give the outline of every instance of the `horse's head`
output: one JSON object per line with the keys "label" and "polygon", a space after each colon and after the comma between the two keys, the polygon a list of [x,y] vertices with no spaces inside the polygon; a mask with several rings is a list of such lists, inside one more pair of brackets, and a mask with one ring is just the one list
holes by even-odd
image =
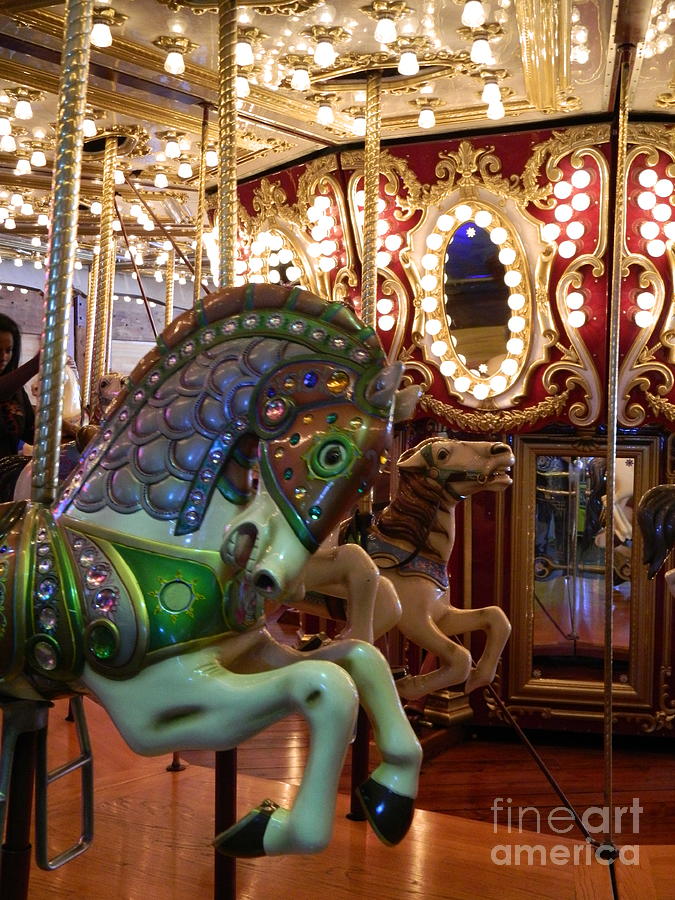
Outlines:
{"label": "horse's head", "polygon": [[458,500],[482,490],[500,491],[512,483],[509,471],[515,462],[511,449],[501,442],[465,441],[433,436],[406,452],[399,458],[398,465],[400,470],[416,471],[435,482],[452,498]]}
{"label": "horse's head", "polygon": [[228,564],[245,569],[248,582],[266,596],[275,597],[283,592],[301,569],[308,554],[314,552],[344,516],[349,513],[356,498],[368,492],[390,443],[392,407],[401,373],[400,365],[364,368],[346,358],[339,362],[297,357],[279,366],[258,383],[252,401],[258,445],[259,484],[255,497],[228,525],[221,555]]}

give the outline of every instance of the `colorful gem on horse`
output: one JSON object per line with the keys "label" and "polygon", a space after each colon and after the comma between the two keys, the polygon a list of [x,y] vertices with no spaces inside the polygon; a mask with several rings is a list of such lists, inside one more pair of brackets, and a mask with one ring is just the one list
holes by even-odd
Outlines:
{"label": "colorful gem on horse", "polygon": [[[358,497],[369,489],[390,442],[392,405],[401,367],[386,365],[377,337],[340,304],[328,304],[300,289],[253,285],[214,293],[171,323],[136,369],[51,510],[24,503],[0,506],[0,687],[5,696],[39,699],[82,689],[98,697],[133,750],[150,755],[185,749],[228,749],[294,711],[306,717],[312,737],[306,772],[291,810],[266,803],[217,839],[221,851],[236,856],[319,851],[330,838],[339,775],[360,700],[371,718],[382,761],[361,788],[361,799],[371,824],[385,843],[397,843],[411,823],[421,752],[400,705],[385,659],[371,645],[351,640],[304,655],[274,641],[264,625],[263,602],[282,594],[298,577],[306,561]],[[252,468],[260,475],[254,490]]]}

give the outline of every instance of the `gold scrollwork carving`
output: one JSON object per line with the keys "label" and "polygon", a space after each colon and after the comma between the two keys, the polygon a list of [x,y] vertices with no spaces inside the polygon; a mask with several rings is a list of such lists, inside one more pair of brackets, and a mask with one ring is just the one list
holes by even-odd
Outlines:
{"label": "gold scrollwork carving", "polygon": [[550,396],[536,404],[521,410],[509,410],[494,412],[465,412],[427,395],[421,398],[420,405],[437,416],[459,426],[464,430],[485,433],[493,433],[506,432],[536,423],[540,419],[561,414],[567,404],[570,391],[569,389],[559,394]]}

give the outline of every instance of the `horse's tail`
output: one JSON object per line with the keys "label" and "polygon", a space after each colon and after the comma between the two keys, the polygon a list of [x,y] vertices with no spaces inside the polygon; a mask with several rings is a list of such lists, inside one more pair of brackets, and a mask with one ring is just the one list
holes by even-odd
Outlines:
{"label": "horse's tail", "polygon": [[645,493],[639,502],[637,515],[644,542],[643,563],[648,566],[648,577],[653,578],[661,567],[675,543],[675,485],[658,485]]}

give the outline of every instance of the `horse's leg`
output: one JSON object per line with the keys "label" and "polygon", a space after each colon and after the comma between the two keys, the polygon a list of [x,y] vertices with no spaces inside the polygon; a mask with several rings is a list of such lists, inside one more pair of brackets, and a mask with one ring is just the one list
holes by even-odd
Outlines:
{"label": "horse's leg", "polygon": [[375,637],[394,626],[400,616],[400,604],[393,588],[388,581],[381,578],[378,567],[361,547],[355,544],[346,544],[329,550],[321,550],[308,560],[303,571],[303,578],[306,590],[319,590],[323,593],[345,598],[347,602],[347,624],[337,637],[341,639],[355,638],[372,643]]}
{"label": "horse's leg", "polygon": [[[428,673],[405,677],[397,681],[396,686],[400,695],[406,699],[416,700],[428,693],[464,682],[469,675],[471,667],[471,656],[467,649],[452,641],[448,637],[438,626],[431,611],[436,610],[436,616],[440,619],[444,613],[437,597],[439,591],[428,579],[408,578],[400,588],[400,591],[406,590],[406,594],[402,596],[403,615],[398,627],[407,638],[438,657],[441,663],[440,667]],[[398,584],[404,581],[399,579]],[[414,597],[414,602],[409,598]]]}
{"label": "horse's leg", "polygon": [[482,655],[470,673],[465,686],[466,693],[489,684],[494,680],[498,663],[505,645],[511,633],[511,625],[504,612],[497,606],[467,610],[450,607],[446,613],[438,622],[438,626],[448,635],[458,635],[483,629],[486,635],[486,642]]}
{"label": "horse's leg", "polygon": [[382,761],[362,788],[362,800],[371,823],[381,839],[390,844],[398,843],[406,833],[412,820],[413,806],[412,802],[417,793],[418,776],[422,758],[422,750],[403,711],[387,662],[377,649],[364,642],[348,640],[328,644],[314,651],[303,653],[270,641],[260,653],[265,665],[282,666],[297,662],[298,658],[331,661],[344,668],[350,676],[358,691],[359,698],[371,721],[377,746],[382,756]]}
{"label": "horse's leg", "polygon": [[353,731],[358,702],[355,686],[344,670],[328,661],[303,659],[302,664],[268,672],[236,674],[223,668],[218,661],[218,647],[212,647],[150,665],[134,678],[124,681],[109,680],[85,668],[84,681],[105,706],[126,741],[137,752],[148,755],[161,754],[180,749],[229,749],[292,712],[300,712],[308,722],[311,741],[305,772],[292,810],[266,806],[254,811],[218,838],[219,849],[234,857],[320,852],[329,842],[333,823],[338,781],[345,753]]}

